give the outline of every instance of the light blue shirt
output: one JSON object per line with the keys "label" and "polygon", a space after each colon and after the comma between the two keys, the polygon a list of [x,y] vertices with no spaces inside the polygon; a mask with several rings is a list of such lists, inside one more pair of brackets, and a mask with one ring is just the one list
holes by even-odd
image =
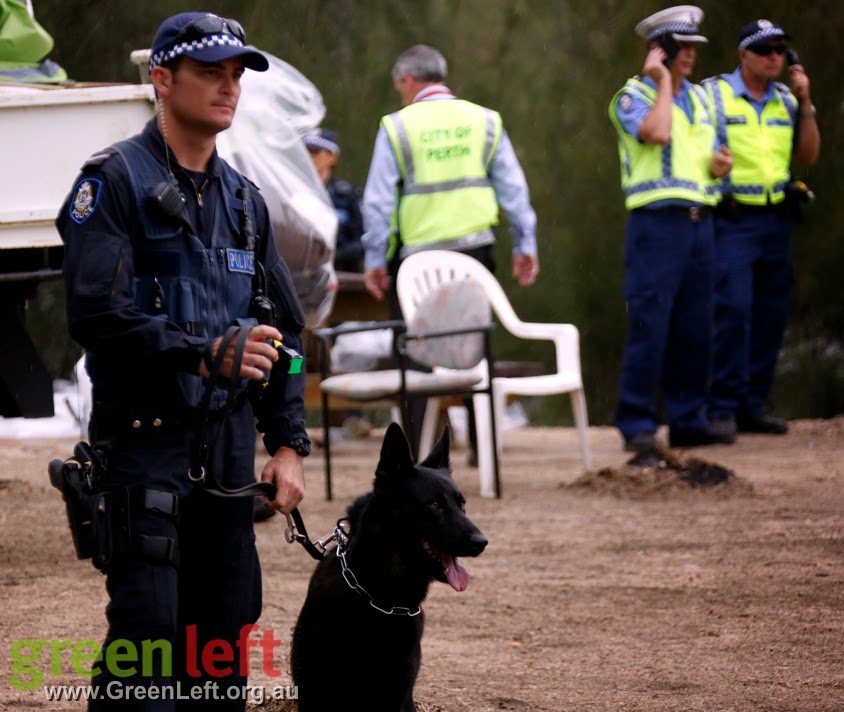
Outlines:
{"label": "light blue shirt", "polygon": [[765,92],[761,98],[757,100],[749,92],[741,75],[741,67],[738,67],[733,73],[722,75],[722,77],[733,90],[735,96],[740,96],[745,98],[753,107],[760,119],[765,106],[768,101],[774,101],[776,98],[774,83],[769,81]]}
{"label": "light blue shirt", "polygon": [[[386,256],[391,227],[391,217],[397,201],[397,188],[402,177],[386,131],[381,125],[377,134],[362,203],[364,233],[361,239],[365,252],[365,269],[377,269],[386,267]],[[537,255],[536,232],[536,215],[530,203],[529,191],[524,173],[519,163],[506,131],[502,130],[498,148],[491,161],[489,176],[500,206],[508,216],[513,242],[513,254]],[[455,96],[438,93],[430,98],[418,98],[418,100],[450,100]]]}

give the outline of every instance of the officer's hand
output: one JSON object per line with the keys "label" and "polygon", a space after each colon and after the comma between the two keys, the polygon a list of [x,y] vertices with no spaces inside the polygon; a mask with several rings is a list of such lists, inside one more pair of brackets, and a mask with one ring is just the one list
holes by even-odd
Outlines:
{"label": "officer's hand", "polygon": [[288,513],[298,506],[304,497],[304,474],[303,459],[295,450],[281,446],[263,468],[260,481],[273,483],[276,488],[276,494],[274,499],[270,501],[265,500],[268,506],[283,513]]}
{"label": "officer's hand", "polygon": [[670,76],[670,70],[665,66],[664,61],[668,55],[661,47],[655,45],[650,50],[645,60],[643,67],[642,73],[652,79],[659,84],[660,79],[665,76]]}
{"label": "officer's hand", "polygon": [[796,64],[788,68],[790,88],[797,99],[801,104],[810,104],[810,81],[802,65]]}
{"label": "officer's hand", "polygon": [[[277,349],[266,341],[276,340],[281,341],[282,337],[281,333],[273,327],[268,325],[259,325],[250,330],[246,340],[240,368],[238,373],[234,373],[233,369],[237,337],[231,339],[224,355],[220,366],[219,375],[226,377],[238,376],[258,380],[264,380],[266,371],[271,370],[273,363],[279,359]],[[222,337],[218,337],[213,341],[212,350],[212,359],[216,357],[222,341]],[[199,372],[206,377],[210,375],[207,364],[203,360],[200,365]]]}
{"label": "officer's hand", "polygon": [[378,301],[383,301],[389,286],[389,278],[385,268],[378,268],[374,269],[366,269],[364,275],[364,285],[368,292]]}
{"label": "officer's hand", "polygon": [[722,145],[718,151],[714,151],[711,158],[709,167],[712,177],[721,178],[727,175],[731,170],[733,163],[733,157],[731,152],[726,145]]}
{"label": "officer's hand", "polygon": [[513,277],[518,280],[519,285],[523,287],[532,285],[535,281],[538,275],[539,271],[538,257],[536,255],[514,254],[512,261],[512,267]]}

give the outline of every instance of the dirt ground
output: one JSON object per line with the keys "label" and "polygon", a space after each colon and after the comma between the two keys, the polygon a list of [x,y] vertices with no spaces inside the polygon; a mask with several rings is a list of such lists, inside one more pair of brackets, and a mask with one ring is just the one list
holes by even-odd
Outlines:
{"label": "dirt ground", "polygon": [[[465,466],[466,450],[453,452],[454,475],[468,499],[467,510],[491,541],[483,556],[466,562],[473,578],[462,594],[434,583],[427,600],[422,672],[415,692],[422,710],[672,711],[844,711],[844,416],[833,420],[793,422],[788,436],[744,436],[735,444],[685,452],[731,468],[737,479],[705,489],[638,478],[621,467],[627,459],[612,428],[591,428],[596,469],[614,467],[578,486],[571,485],[583,475],[574,430],[526,428],[505,435],[502,500],[479,498],[476,471]],[[5,677],[0,682],[0,709],[80,710],[83,703],[45,703],[43,692],[13,690],[8,681],[10,643],[21,638],[68,639],[103,638],[105,597],[102,577],[87,563],[74,560],[60,496],[47,485],[46,462],[69,451],[73,441],[0,440],[4,486],[0,487],[0,653]],[[272,628],[283,639],[281,669],[287,671],[287,643],[314,564],[302,548],[283,541],[284,519],[278,516],[256,526],[265,577],[262,629]],[[308,459],[309,496],[300,508],[312,538],[327,536],[351,499],[369,488],[383,431],[376,431],[368,440],[343,442],[336,450],[335,501],[323,500],[321,456]],[[355,655],[366,641],[350,641],[334,660],[326,660],[326,684],[344,654]],[[366,690],[349,690],[349,710],[366,710]],[[251,683],[290,685],[289,676],[269,680],[254,664]],[[79,684],[82,679],[68,674],[47,678],[49,684]],[[282,709],[278,703],[268,703],[265,711]]]}

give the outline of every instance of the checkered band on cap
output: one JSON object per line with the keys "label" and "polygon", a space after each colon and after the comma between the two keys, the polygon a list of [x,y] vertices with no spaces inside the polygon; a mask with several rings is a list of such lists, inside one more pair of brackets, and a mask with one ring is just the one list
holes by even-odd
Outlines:
{"label": "checkered band on cap", "polygon": [[783,29],[774,25],[761,27],[758,31],[742,39],[737,48],[744,49],[754,44],[773,38],[783,38],[788,36]]}
{"label": "checkered band on cap", "polygon": [[231,34],[215,34],[213,35],[207,35],[198,40],[194,40],[177,44],[170,49],[151,55],[148,68],[150,73],[154,67],[164,64],[180,56],[188,56],[192,53],[215,47],[223,46],[244,47],[244,43]]}
{"label": "checkered band on cap", "polygon": [[340,149],[338,144],[330,140],[317,135],[307,135],[304,139],[304,143],[308,148],[319,149],[324,149],[336,155],[340,155]]}
{"label": "checkered band on cap", "polygon": [[658,25],[651,29],[646,36],[646,40],[650,41],[664,34],[670,33],[695,35],[699,32],[699,28],[696,23],[684,22],[672,22]]}

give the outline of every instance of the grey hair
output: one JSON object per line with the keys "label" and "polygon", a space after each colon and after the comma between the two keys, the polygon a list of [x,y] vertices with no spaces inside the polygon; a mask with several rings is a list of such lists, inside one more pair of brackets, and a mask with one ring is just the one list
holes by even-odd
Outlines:
{"label": "grey hair", "polygon": [[397,59],[392,70],[392,75],[397,78],[404,74],[408,74],[416,79],[425,81],[440,82],[445,80],[447,75],[447,63],[443,55],[436,49],[427,45],[420,44],[412,47],[403,52]]}

